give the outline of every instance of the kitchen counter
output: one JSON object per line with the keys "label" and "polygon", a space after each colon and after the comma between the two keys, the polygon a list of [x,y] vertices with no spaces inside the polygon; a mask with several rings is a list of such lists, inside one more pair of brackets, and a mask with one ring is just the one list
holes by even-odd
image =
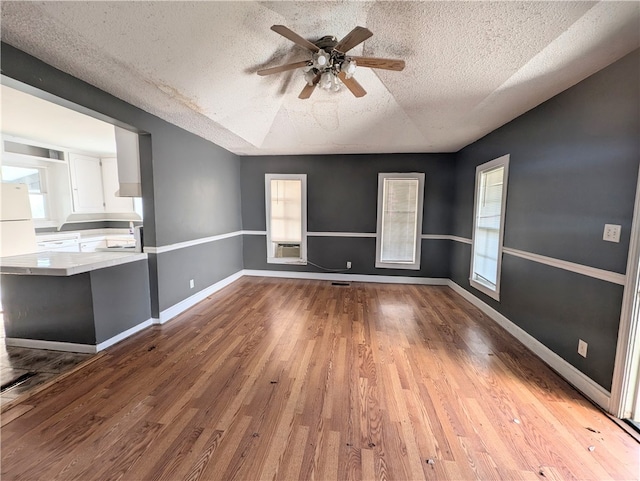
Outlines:
{"label": "kitchen counter", "polygon": [[61,252],[49,251],[44,252],[14,256],[0,258],[0,273],[5,274],[57,276],[69,276],[147,259],[147,254],[143,253],[116,251],[118,252]]}
{"label": "kitchen counter", "polygon": [[49,251],[0,258],[1,291],[6,344],[25,347],[82,352],[97,352],[151,324],[151,315],[148,254],[131,252],[53,252]]}

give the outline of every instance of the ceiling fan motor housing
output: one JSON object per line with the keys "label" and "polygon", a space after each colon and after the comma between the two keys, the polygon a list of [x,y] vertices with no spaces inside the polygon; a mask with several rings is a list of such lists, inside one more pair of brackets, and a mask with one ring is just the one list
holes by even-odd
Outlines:
{"label": "ceiling fan motor housing", "polygon": [[321,38],[314,43],[317,47],[329,53],[334,49],[338,42],[337,37],[328,35]]}

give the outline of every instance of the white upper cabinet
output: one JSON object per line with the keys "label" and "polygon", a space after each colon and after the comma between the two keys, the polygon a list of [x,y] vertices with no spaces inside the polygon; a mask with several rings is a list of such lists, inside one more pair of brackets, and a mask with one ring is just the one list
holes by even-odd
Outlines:
{"label": "white upper cabinet", "polygon": [[117,158],[101,158],[78,154],[70,153],[69,158],[73,203],[73,212],[78,213],[134,213],[133,199],[128,197],[119,197],[115,195],[119,188]]}
{"label": "white upper cabinet", "polygon": [[69,164],[71,179],[73,206],[73,211],[77,213],[100,213],[105,212],[102,175],[102,168],[100,158],[71,153],[69,155]]}

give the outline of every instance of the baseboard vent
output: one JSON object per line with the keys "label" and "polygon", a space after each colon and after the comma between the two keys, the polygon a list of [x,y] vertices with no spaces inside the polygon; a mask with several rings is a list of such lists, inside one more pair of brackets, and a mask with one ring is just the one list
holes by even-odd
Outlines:
{"label": "baseboard vent", "polygon": [[331,285],[336,286],[350,286],[350,283],[348,282],[341,282],[337,281],[339,282],[332,282]]}
{"label": "baseboard vent", "polygon": [[29,379],[37,375],[37,372],[27,372],[12,380],[0,386],[0,392],[4,392],[25,382]]}

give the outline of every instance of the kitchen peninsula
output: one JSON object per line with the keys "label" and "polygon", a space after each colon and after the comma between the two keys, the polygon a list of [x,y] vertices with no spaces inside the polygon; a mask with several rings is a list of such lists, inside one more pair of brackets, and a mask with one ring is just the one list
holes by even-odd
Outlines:
{"label": "kitchen peninsula", "polygon": [[0,258],[0,271],[2,282],[2,300],[7,345],[81,352],[97,352],[152,324],[147,253],[119,252],[42,252]]}

